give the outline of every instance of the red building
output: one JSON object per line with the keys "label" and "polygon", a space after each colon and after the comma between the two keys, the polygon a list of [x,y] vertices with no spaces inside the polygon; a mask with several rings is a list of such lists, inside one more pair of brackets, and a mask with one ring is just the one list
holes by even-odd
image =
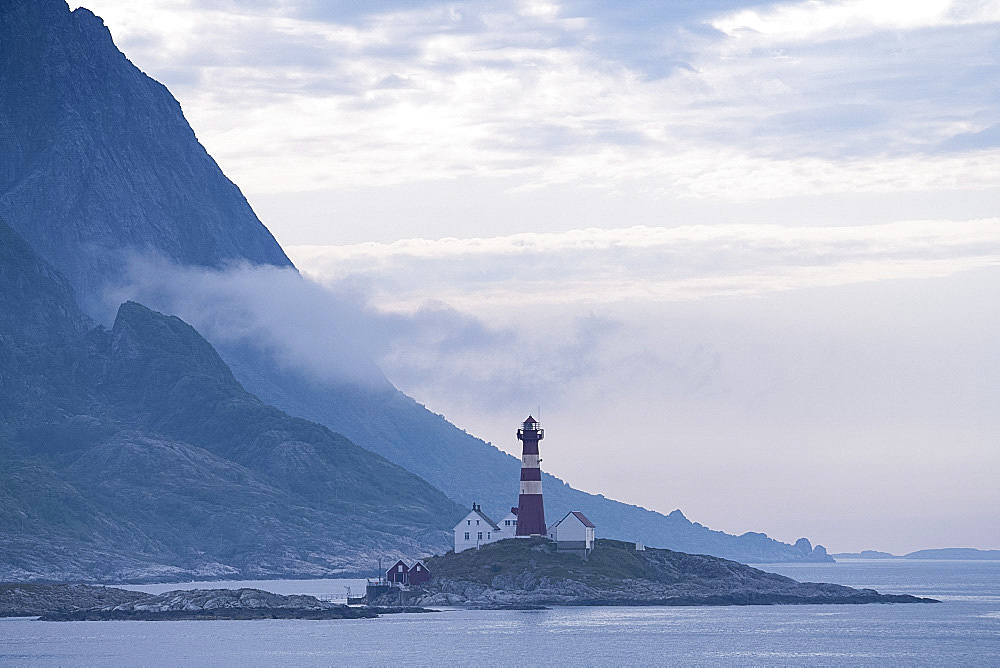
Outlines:
{"label": "red building", "polygon": [[403,561],[400,560],[386,571],[386,581],[391,583],[406,584],[408,581],[409,569]]}
{"label": "red building", "polygon": [[386,581],[389,583],[407,585],[418,585],[430,579],[430,573],[424,565],[419,561],[415,563],[413,567],[408,567],[401,559],[386,571]]}
{"label": "red building", "polygon": [[417,586],[430,579],[430,573],[424,565],[419,560],[409,571],[409,578],[407,584]]}

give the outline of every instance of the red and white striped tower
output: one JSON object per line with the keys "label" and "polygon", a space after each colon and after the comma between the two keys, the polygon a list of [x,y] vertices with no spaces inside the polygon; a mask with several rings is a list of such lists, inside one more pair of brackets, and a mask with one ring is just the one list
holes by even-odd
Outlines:
{"label": "red and white striped tower", "polygon": [[543,500],[538,442],[544,438],[544,432],[539,423],[529,415],[517,432],[517,438],[523,443],[522,452],[522,465],[520,477],[520,489],[517,514],[517,525],[516,536],[546,535]]}

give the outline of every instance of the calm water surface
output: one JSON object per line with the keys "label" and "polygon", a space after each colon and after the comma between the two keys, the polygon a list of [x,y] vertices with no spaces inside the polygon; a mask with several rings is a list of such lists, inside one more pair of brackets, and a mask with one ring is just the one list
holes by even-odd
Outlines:
{"label": "calm water surface", "polygon": [[[341,662],[352,665],[640,665],[1000,665],[1000,562],[872,561],[855,560],[823,565],[772,564],[758,567],[806,581],[822,581],[939,598],[942,604],[653,608],[563,608],[533,612],[448,610],[424,615],[391,615],[375,620],[287,620],[172,622],[93,622],[47,623],[29,619],[0,619],[0,665],[328,665]],[[360,580],[226,582],[224,586],[255,586],[275,592],[319,594],[325,598],[343,597],[345,586],[360,587]],[[178,588],[177,584],[136,587],[150,592]]]}

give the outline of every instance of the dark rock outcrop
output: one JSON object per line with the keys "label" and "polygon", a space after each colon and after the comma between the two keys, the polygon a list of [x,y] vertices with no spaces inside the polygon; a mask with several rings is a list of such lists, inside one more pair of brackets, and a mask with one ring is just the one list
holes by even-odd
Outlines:
{"label": "dark rock outcrop", "polygon": [[42,621],[94,621],[117,620],[167,621],[186,620],[307,619],[353,619],[378,617],[379,610],[351,608],[344,605],[323,601],[311,596],[297,595],[286,596],[255,589],[178,590],[155,595],[113,588],[81,585],[55,585],[17,584],[0,586],[0,616],[40,616]]}
{"label": "dark rock outcrop", "polygon": [[52,613],[66,613],[84,609],[121,606],[148,600],[151,595],[116,588],[85,585],[59,585],[28,583],[0,584],[0,617],[25,616],[37,616]]}
{"label": "dark rock outcrop", "polygon": [[[99,612],[118,613],[122,619],[137,613],[149,615],[153,618],[160,613],[194,613],[204,619],[217,614],[217,618],[225,618],[227,613],[256,611],[272,618],[278,611],[294,611],[300,613],[312,613],[326,611],[344,612],[348,606],[322,601],[309,595],[282,595],[251,588],[235,589],[211,589],[177,590],[112,606],[104,606]],[[354,616],[374,616],[372,614]]]}

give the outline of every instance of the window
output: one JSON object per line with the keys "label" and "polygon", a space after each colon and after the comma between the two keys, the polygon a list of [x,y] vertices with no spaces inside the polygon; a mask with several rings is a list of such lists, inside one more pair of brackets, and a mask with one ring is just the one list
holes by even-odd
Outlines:
{"label": "window", "polygon": [[482,532],[478,532],[478,540],[482,540],[483,536]]}
{"label": "window", "polygon": [[480,521],[478,520],[476,520],[477,527],[480,523]]}
{"label": "window", "polygon": [[517,523],[517,520],[515,520],[517,519],[513,520],[513,523],[516,527]]}
{"label": "window", "polygon": [[471,520],[467,520],[467,525],[471,525]]}
{"label": "window", "polygon": [[505,526],[510,526],[511,523],[510,520],[505,520]]}
{"label": "window", "polygon": [[398,568],[398,572],[401,573],[402,573],[404,568],[403,565],[399,565]]}
{"label": "window", "polygon": [[487,540],[491,540],[491,532],[487,532]]}
{"label": "window", "polygon": [[465,532],[464,535],[464,540],[468,541],[469,539],[470,541],[470,534],[469,532]]}

